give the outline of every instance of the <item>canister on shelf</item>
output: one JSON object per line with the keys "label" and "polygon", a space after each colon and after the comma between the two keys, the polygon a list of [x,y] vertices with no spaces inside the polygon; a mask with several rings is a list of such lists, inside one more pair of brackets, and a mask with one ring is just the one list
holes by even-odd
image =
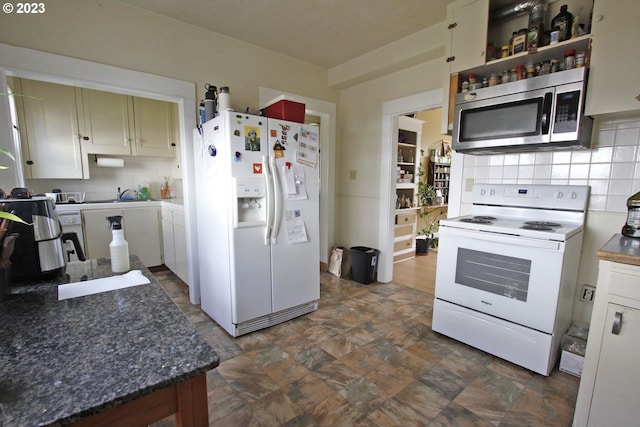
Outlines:
{"label": "canister on shelf", "polygon": [[526,67],[526,77],[529,78],[535,77],[535,66],[532,64],[527,64]]}
{"label": "canister on shelf", "polygon": [[521,80],[525,79],[525,72],[524,65],[520,64],[516,66],[516,76],[517,80]]}
{"label": "canister on shelf", "polygon": [[493,86],[498,85],[500,82],[499,77],[495,74],[491,74],[490,78],[488,83],[490,87]]}
{"label": "canister on shelf", "polygon": [[466,80],[462,82],[461,88],[461,92],[468,92],[469,90],[469,81]]}
{"label": "canister on shelf", "polygon": [[510,49],[509,45],[503,45],[501,48],[501,57],[504,58],[508,57],[509,55]]}
{"label": "canister on shelf", "polygon": [[561,71],[560,66],[560,61],[557,59],[552,59],[550,65],[550,72],[553,73],[560,71]]}
{"label": "canister on shelf", "polygon": [[505,69],[503,72],[502,77],[502,83],[508,83],[510,80],[510,74],[509,70]]}
{"label": "canister on shelf", "polygon": [[585,52],[583,51],[579,51],[576,53],[575,60],[575,67],[577,68],[586,66],[585,65]]}
{"label": "canister on shelf", "polygon": [[486,55],[486,62],[488,62],[494,60],[496,55],[495,54],[495,50],[494,46],[492,42],[490,42],[487,44]]}
{"label": "canister on shelf", "polygon": [[528,29],[524,28],[519,30],[516,36],[513,40],[513,47],[512,52],[514,55],[518,53],[524,52],[526,48],[526,44]]}
{"label": "canister on shelf", "polygon": [[469,85],[472,85],[476,83],[476,75],[472,73],[471,72],[468,76],[468,79]]}
{"label": "canister on shelf", "polygon": [[548,60],[546,61],[544,61],[541,66],[539,71],[539,75],[545,75],[550,73],[551,71],[550,61]]}
{"label": "canister on shelf", "polygon": [[576,53],[575,49],[566,49],[564,53],[564,70],[569,70],[574,68],[575,66],[575,61],[576,59],[575,55]]}

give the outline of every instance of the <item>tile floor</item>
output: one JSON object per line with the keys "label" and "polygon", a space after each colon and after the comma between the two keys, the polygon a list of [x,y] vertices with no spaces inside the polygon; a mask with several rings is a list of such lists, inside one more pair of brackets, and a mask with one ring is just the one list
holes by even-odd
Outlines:
{"label": "tile floor", "polygon": [[[571,426],[579,379],[555,369],[549,377],[544,377],[433,332],[430,328],[433,296],[401,285],[376,283],[365,285],[321,273],[321,304],[317,311],[285,323],[237,338],[231,338],[196,306],[189,304],[184,283],[168,270],[158,270],[155,275],[172,297],[221,357],[220,367],[208,373],[210,425],[230,427],[241,426],[469,426]],[[173,419],[160,421],[159,426],[172,425]]]}

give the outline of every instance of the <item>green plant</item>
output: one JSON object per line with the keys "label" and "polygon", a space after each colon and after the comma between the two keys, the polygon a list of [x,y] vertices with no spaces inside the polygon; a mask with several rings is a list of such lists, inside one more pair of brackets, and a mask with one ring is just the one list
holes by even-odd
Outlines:
{"label": "green plant", "polygon": [[[425,151],[421,149],[418,167],[418,198],[422,207],[418,211],[418,215],[421,221],[420,222],[423,226],[418,230],[418,234],[427,237],[430,241],[430,246],[433,248],[437,247],[437,239],[434,239],[434,234],[438,227],[440,218],[444,213],[439,206],[432,207],[437,195],[435,188],[427,182],[426,174],[422,166],[422,159]],[[432,214],[438,210],[438,214],[434,216]]]}

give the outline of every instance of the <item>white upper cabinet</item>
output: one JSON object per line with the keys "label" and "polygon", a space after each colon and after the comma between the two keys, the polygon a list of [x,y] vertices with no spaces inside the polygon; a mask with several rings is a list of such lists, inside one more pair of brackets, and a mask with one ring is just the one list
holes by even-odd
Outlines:
{"label": "white upper cabinet", "polygon": [[489,0],[462,0],[448,5],[448,28],[450,32],[450,42],[446,49],[448,53],[446,59],[450,66],[449,73],[454,73],[485,64],[488,23]]}
{"label": "white upper cabinet", "polygon": [[448,65],[445,70],[441,131],[444,134],[450,133],[453,119],[453,101],[458,85],[457,73],[463,70],[484,65],[486,58],[486,47],[488,27],[489,0],[460,0],[447,6],[447,27],[450,34],[446,39],[447,43],[445,47],[446,55],[445,59]]}
{"label": "white upper cabinet", "polygon": [[134,147],[134,154],[137,155],[174,158],[177,145],[174,139],[174,116],[175,104],[146,98],[133,97],[134,127],[135,142]]}
{"label": "white upper cabinet", "polygon": [[585,113],[589,115],[634,111],[640,110],[640,87],[638,83],[640,64],[640,50],[637,45],[640,38],[640,27],[637,22],[640,15],[640,2],[634,1],[618,1],[596,0],[594,4],[592,23],[592,47],[589,79],[585,109]]}
{"label": "white upper cabinet", "polygon": [[82,105],[81,134],[82,141],[87,153],[94,154],[119,155],[131,155],[131,145],[129,112],[130,97],[125,95],[89,89],[79,89],[80,97],[78,104]]}
{"label": "white upper cabinet", "polygon": [[20,79],[13,79],[18,118],[18,126],[20,133],[24,176],[28,178],[67,179],[77,179],[88,178],[89,173],[86,155],[81,150],[75,88],[70,86]]}

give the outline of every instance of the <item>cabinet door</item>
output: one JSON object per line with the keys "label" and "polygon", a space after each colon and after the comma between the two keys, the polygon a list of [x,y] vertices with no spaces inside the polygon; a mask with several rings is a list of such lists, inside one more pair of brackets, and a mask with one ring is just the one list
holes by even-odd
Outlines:
{"label": "cabinet door", "polygon": [[174,237],[175,259],[176,268],[175,272],[185,283],[189,284],[188,275],[187,250],[186,231],[184,217],[184,213],[180,212],[173,212],[173,233]]}
{"label": "cabinet door", "polygon": [[131,155],[131,137],[129,131],[129,104],[131,97],[124,95],[88,89],[80,89],[81,95],[80,100],[83,112],[82,129],[81,129],[83,144],[87,153],[94,154],[121,155]]}
{"label": "cabinet door", "polygon": [[182,170],[181,147],[180,129],[179,120],[179,116],[178,105],[174,103],[170,103],[170,108],[172,120],[173,132],[173,140],[175,157],[172,163],[171,179],[182,179]]}
{"label": "cabinet door", "polygon": [[162,264],[162,251],[161,238],[160,215],[159,208],[155,207],[139,208],[124,209],[124,229],[125,238],[129,245],[129,253],[137,255],[146,267],[158,266]]}
{"label": "cabinet door", "polygon": [[488,26],[489,0],[477,0],[470,2],[460,2],[460,6],[452,9],[450,22],[451,30],[451,35],[448,53],[450,68],[449,73],[455,73],[467,69],[479,66],[484,64],[486,59],[486,41]]}
{"label": "cabinet door", "polygon": [[445,69],[445,74],[443,82],[443,98],[441,132],[445,134],[451,133],[452,127],[454,101],[459,81],[457,73],[463,70],[483,65],[486,59],[486,48],[488,25],[489,0],[461,0],[448,5],[448,27],[450,31],[450,36],[445,47],[448,65]]}
{"label": "cabinet door", "polygon": [[146,156],[165,157],[171,158],[175,156],[175,148],[172,113],[172,103],[144,98],[134,97],[133,102],[135,143],[134,154]]}
{"label": "cabinet door", "polygon": [[176,272],[174,237],[172,215],[172,211],[166,209],[162,209],[162,225],[163,247],[163,253],[164,263],[171,271]]}
{"label": "cabinet door", "polygon": [[27,146],[27,151],[22,153],[24,164],[25,177],[30,178],[64,179],[88,177],[88,166],[86,156],[81,152],[75,91],[73,87],[37,81],[21,79],[21,101],[18,105],[22,105],[24,122],[19,124],[23,147]]}
{"label": "cabinet door", "polygon": [[[640,342],[638,338],[640,331],[640,310],[616,304],[610,303],[608,305],[592,401],[588,421],[588,426],[628,426],[637,425],[640,414],[640,408],[637,403],[637,386],[640,382],[640,372],[637,368],[637,362],[640,358]],[[619,319],[619,331],[614,330]]]}
{"label": "cabinet door", "polygon": [[110,257],[109,245],[112,239],[112,234],[106,219],[109,216],[123,215],[123,209],[102,209],[98,210],[84,210],[81,212],[82,216],[83,231],[85,240],[85,254],[88,259],[93,259],[97,258]]}
{"label": "cabinet door", "polygon": [[640,64],[640,52],[637,43],[640,38],[640,27],[637,23],[637,19],[640,14],[640,2],[620,2],[601,0],[596,0],[594,4],[592,27],[592,50],[590,60],[589,78],[585,110],[586,115],[631,111],[640,109],[640,89],[637,83]]}

